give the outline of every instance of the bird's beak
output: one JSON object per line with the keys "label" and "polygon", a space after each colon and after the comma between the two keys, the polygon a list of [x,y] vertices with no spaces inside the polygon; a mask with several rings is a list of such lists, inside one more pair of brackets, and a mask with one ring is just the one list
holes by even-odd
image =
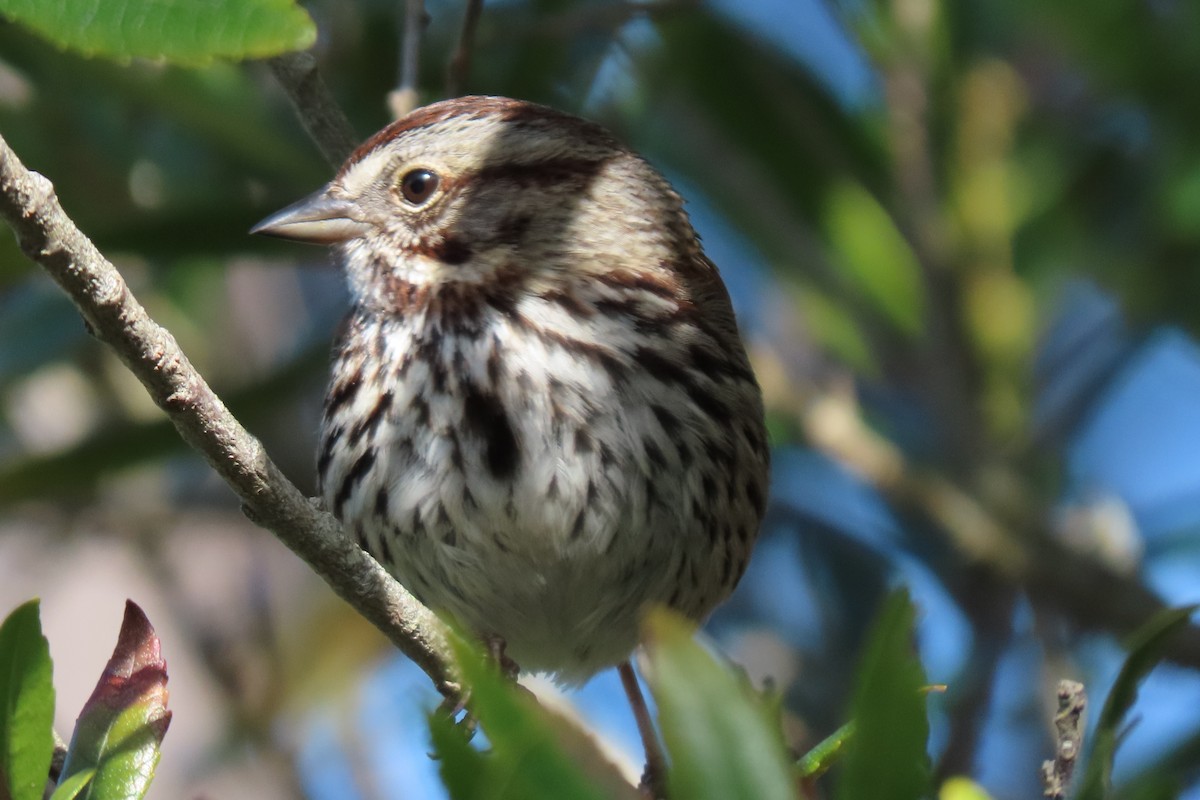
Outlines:
{"label": "bird's beak", "polygon": [[332,244],[363,236],[372,226],[361,220],[351,201],[331,197],[327,185],[315,193],[267,217],[251,228],[250,233],[317,244]]}

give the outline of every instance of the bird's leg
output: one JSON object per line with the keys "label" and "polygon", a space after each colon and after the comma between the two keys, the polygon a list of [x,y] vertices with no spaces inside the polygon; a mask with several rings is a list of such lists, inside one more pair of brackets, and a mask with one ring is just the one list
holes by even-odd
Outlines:
{"label": "bird's leg", "polygon": [[[447,694],[437,709],[437,713],[445,715],[462,733],[466,741],[471,742],[478,728],[478,721],[466,707],[470,699],[470,690],[465,688],[458,688],[451,694]],[[456,720],[459,714],[466,711],[461,720]]]}
{"label": "bird's leg", "polygon": [[488,656],[499,668],[502,675],[521,693],[532,699],[536,703],[538,698],[531,690],[521,684],[518,679],[520,674],[520,665],[506,653],[506,643],[503,637],[493,634],[483,636],[483,641],[487,649]]}
{"label": "bird's leg", "polygon": [[502,675],[517,685],[520,671],[520,667],[506,652],[506,643],[503,637],[491,633],[483,638],[489,656],[500,669]]}
{"label": "bird's leg", "polygon": [[[456,690],[447,695],[437,710],[453,720],[461,713],[466,711],[461,720],[457,720],[455,724],[464,735],[467,741],[473,739],[478,727],[478,721],[469,708],[470,690],[456,686]],[[517,682],[520,670],[518,664],[505,653],[506,644],[504,638],[496,635],[484,635],[482,639],[489,657],[499,668],[503,676],[520,689],[529,692]]]}
{"label": "bird's leg", "polygon": [[[449,694],[438,707],[438,712],[447,716],[453,720],[462,713],[462,720],[456,720],[455,725],[469,741],[475,738],[475,730],[479,730],[479,722],[467,706],[470,701],[470,688],[461,688],[456,692]],[[504,638],[493,633],[483,637],[488,658],[497,663],[501,673],[521,690],[528,692],[527,688],[517,683],[517,675],[521,675],[521,667],[504,652]]]}
{"label": "bird's leg", "polygon": [[646,703],[630,660],[625,660],[617,666],[623,687],[633,712],[646,755],[646,764],[640,787],[652,798],[665,798],[666,761],[660,744]]}

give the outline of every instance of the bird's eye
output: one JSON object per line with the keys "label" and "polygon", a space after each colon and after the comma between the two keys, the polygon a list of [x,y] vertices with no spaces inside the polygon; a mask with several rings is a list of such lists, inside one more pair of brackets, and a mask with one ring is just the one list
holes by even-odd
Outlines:
{"label": "bird's eye", "polygon": [[436,190],[439,184],[439,179],[437,175],[428,169],[415,169],[406,173],[401,180],[399,186],[402,196],[408,203],[418,206],[427,202]]}

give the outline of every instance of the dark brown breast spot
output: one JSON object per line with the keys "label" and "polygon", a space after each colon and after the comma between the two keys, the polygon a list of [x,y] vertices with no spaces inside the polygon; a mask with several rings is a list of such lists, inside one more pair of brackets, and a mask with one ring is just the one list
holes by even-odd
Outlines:
{"label": "dark brown breast spot", "polygon": [[520,454],[518,442],[503,404],[495,395],[484,392],[474,386],[467,386],[464,404],[464,421],[466,428],[484,441],[485,463],[494,478],[499,480],[510,478],[514,475],[518,466]]}

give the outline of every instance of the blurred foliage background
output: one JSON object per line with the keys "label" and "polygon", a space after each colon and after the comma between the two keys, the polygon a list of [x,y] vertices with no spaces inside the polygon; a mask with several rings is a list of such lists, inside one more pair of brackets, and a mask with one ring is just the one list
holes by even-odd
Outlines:
{"label": "blurred foliage background", "polygon": [[[972,775],[997,799],[1039,795],[1037,765],[1052,752],[1053,685],[1062,676],[1083,680],[1098,703],[1119,667],[1119,639],[1158,607],[1200,597],[1200,108],[1200,6],[1185,0],[752,0],[498,0],[485,4],[465,90],[534,99],[602,121],[667,173],[688,199],[696,225],[730,285],[768,402],[775,457],[772,507],[750,573],[708,629],[731,658],[784,691],[789,738],[803,749],[844,722],[852,672],[870,616],[890,587],[906,583],[920,607],[917,643],[929,678],[950,688],[932,703],[931,755],[938,776]],[[69,303],[3,234],[0,253],[0,609],[40,594],[64,710],[78,708],[107,652],[126,595],[144,605],[165,642],[175,716],[152,797],[439,797],[423,714],[436,700],[426,681],[271,538],[242,519],[231,493],[186,449],[130,376],[89,336]],[[194,69],[88,60],[59,50],[18,26],[0,23],[0,130],[25,162],[54,181],[65,208],[121,269],[135,291],[295,482],[312,491],[314,441],[330,337],[346,303],[340,280],[320,251],[249,239],[248,226],[327,180],[329,173],[263,64],[220,64]],[[1189,630],[1145,686],[1117,759],[1116,783],[1126,797],[1200,797],[1200,632]],[[384,98],[397,82],[403,3],[313,1],[322,71],[362,137],[388,121]],[[637,774],[640,751],[615,679],[607,675],[567,698]],[[421,56],[421,101],[443,98],[464,5],[430,0]]]}

